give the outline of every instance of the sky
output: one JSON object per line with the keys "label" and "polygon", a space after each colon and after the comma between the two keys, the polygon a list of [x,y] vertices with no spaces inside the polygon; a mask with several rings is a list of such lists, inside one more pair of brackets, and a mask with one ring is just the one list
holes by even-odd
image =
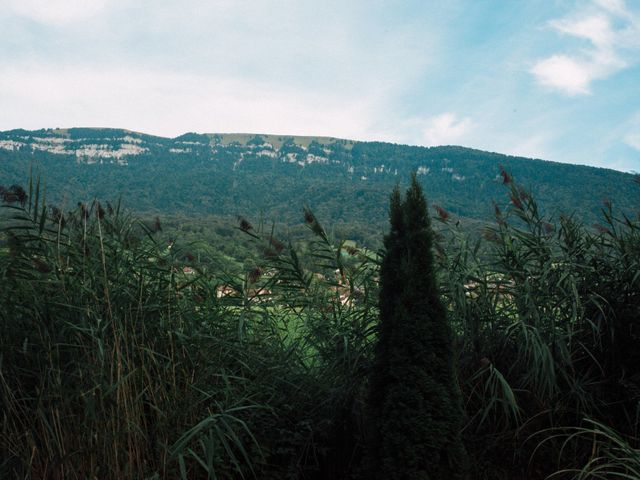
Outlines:
{"label": "sky", "polygon": [[0,130],[69,127],[114,127],[171,137],[187,132],[212,133],[244,132],[327,136],[428,146],[459,145],[502,153],[630,171],[640,171],[640,0],[402,0],[251,0],[0,0]]}

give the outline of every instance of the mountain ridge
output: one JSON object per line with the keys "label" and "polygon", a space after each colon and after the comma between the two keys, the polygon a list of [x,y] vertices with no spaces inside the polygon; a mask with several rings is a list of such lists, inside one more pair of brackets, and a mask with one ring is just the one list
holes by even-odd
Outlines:
{"label": "mountain ridge", "polygon": [[309,204],[321,218],[340,223],[357,222],[381,227],[386,221],[388,195],[396,183],[406,183],[411,172],[416,172],[430,200],[460,217],[484,221],[492,217],[493,203],[506,204],[500,173],[501,165],[512,173],[517,181],[532,191],[544,211],[552,215],[579,213],[580,220],[591,223],[598,220],[603,200],[608,199],[632,216],[640,202],[640,189],[633,183],[634,175],[610,169],[519,157],[456,146],[423,147],[382,142],[367,142],[327,137],[242,133],[186,133],[173,138],[150,135],[125,129],[77,127],[68,129],[14,130],[0,132],[0,184],[24,183],[31,169],[45,177],[52,202],[90,201],[93,197],[108,201],[122,195],[128,208],[144,212],[184,213],[190,215],[261,215],[286,222],[299,222],[301,205]]}
{"label": "mountain ridge", "polygon": [[208,137],[213,141],[217,136],[222,139],[221,143],[227,145],[233,142],[245,143],[256,137],[261,137],[270,142],[275,141],[278,146],[286,139],[293,139],[296,144],[306,146],[314,141],[323,144],[329,144],[335,142],[347,145],[373,143],[401,147],[405,147],[422,149],[457,148],[512,158],[532,160],[558,164],[614,171],[636,176],[636,172],[629,172],[608,167],[571,163],[537,157],[528,157],[520,155],[513,155],[491,150],[483,150],[478,148],[452,144],[429,146],[374,140],[357,140],[340,137],[321,135],[294,135],[270,133],[235,132],[206,132],[200,133],[191,131],[174,136],[157,135],[124,128],[112,127],[57,127],[55,128],[44,128],[36,130],[29,130],[20,128],[0,131],[0,141],[4,137],[19,133],[26,134],[40,133],[58,135],[67,135],[72,132],[88,131],[101,132],[119,132],[125,134],[132,134],[141,137],[160,139],[166,141],[180,141],[184,138],[193,136]]}

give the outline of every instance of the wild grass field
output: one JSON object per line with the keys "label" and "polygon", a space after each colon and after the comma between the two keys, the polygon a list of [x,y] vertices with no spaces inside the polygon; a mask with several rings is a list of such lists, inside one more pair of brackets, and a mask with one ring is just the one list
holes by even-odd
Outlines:
{"label": "wild grass field", "polygon": [[[229,271],[205,250],[176,241],[170,248],[159,237],[160,224],[139,221],[122,206],[96,202],[65,213],[45,203],[38,181],[25,188],[2,188],[1,230],[6,242],[0,253],[0,477],[7,478],[213,478],[312,479],[368,478],[364,461],[371,441],[371,418],[367,403],[378,335],[380,263],[385,254],[331,238],[311,211],[304,212],[310,235],[304,250],[270,230],[240,218],[238,227],[254,244],[253,264],[246,272]],[[599,225],[582,225],[571,217],[544,218],[534,198],[503,171],[509,209],[496,208],[494,221],[479,234],[463,230],[449,213],[435,206],[435,260],[440,293],[452,329],[456,380],[462,396],[464,419],[461,435],[470,463],[469,479],[552,478],[640,478],[640,218],[618,215],[616,205],[604,203]]]}

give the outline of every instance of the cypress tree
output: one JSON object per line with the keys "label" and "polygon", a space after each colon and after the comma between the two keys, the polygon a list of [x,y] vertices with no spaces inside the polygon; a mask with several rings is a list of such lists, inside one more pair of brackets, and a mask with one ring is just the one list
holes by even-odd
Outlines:
{"label": "cypress tree", "polygon": [[390,208],[390,233],[384,237],[384,254],[380,276],[381,287],[379,300],[380,312],[379,337],[371,380],[369,403],[373,437],[370,447],[370,478],[416,480],[465,479],[466,457],[460,434],[463,416],[460,393],[456,381],[451,331],[445,309],[440,299],[434,269],[432,247],[433,236],[425,199],[415,175],[403,201],[397,186],[391,195]]}

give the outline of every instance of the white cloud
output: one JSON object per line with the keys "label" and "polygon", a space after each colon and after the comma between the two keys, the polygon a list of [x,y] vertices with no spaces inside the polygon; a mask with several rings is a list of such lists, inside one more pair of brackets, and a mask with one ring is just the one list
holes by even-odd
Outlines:
{"label": "white cloud", "polygon": [[536,62],[530,71],[541,85],[555,89],[571,96],[591,93],[590,85],[596,80],[604,79],[627,67],[638,60],[638,48],[640,44],[640,13],[630,11],[621,0],[594,0],[589,6],[573,13],[567,17],[549,22],[550,27],[562,34],[589,42],[589,47],[567,54],[556,54]]}
{"label": "white cloud", "polygon": [[639,151],[640,151],[640,112],[635,115],[628,121],[624,127],[624,130],[626,130],[626,134],[623,138],[624,142],[629,146]]}
{"label": "white cloud", "polygon": [[558,89],[570,95],[586,94],[590,93],[589,89],[589,85],[593,77],[592,69],[588,63],[578,61],[570,57],[563,55],[554,55],[539,62],[533,67],[532,72],[537,78],[539,83],[543,85]]}
{"label": "white cloud", "polygon": [[43,69],[39,66],[30,68],[0,67],[0,101],[4,112],[0,121],[0,129],[84,126],[115,126],[165,136],[174,136],[188,131],[209,132],[255,132],[312,135],[342,136],[358,139],[366,138],[371,123],[382,111],[377,92],[373,91],[351,99],[340,94],[319,96],[304,90],[293,90],[289,87],[278,87],[244,79],[211,75],[127,69],[53,68]]}
{"label": "white cloud", "polygon": [[626,7],[624,0],[594,0],[594,3],[603,9],[609,12],[619,16],[627,16],[628,13]]}
{"label": "white cloud", "polygon": [[30,19],[40,23],[60,26],[72,23],[86,20],[100,13],[106,5],[107,0],[0,0],[0,7],[6,9],[4,13],[13,13]]}
{"label": "white cloud", "polygon": [[[0,50],[0,128],[36,128],[71,125],[123,126],[161,135],[175,135],[187,130],[208,131],[256,131],[295,134],[319,134],[366,139],[386,140],[398,117],[393,115],[393,104],[398,97],[407,96],[431,60],[431,51],[436,51],[435,38],[422,24],[410,25],[400,24],[383,31],[362,16],[369,11],[368,4],[341,6],[341,16],[335,17],[337,2],[306,4],[294,1],[185,0],[181,4],[151,0],[91,0],[75,14],[72,6],[82,0],[69,0],[69,8],[38,10],[36,0],[0,0],[0,5],[11,6],[0,10],[0,18],[24,36],[24,41],[14,41],[16,54],[10,54],[12,49]],[[79,21],[64,28],[47,29],[14,20],[17,13],[56,26],[65,21]],[[53,6],[66,0],[51,0]]]}
{"label": "white cloud", "polygon": [[604,14],[595,14],[584,18],[574,19],[563,19],[549,22],[553,28],[562,33],[591,41],[596,46],[600,48],[609,46],[613,41],[615,35],[612,29],[610,20],[608,16]]}
{"label": "white cloud", "polygon": [[427,126],[424,130],[423,137],[427,145],[444,145],[458,142],[469,132],[473,125],[471,119],[467,117],[458,119],[455,113],[447,112],[440,115],[433,117],[428,120]]}
{"label": "white cloud", "polygon": [[639,151],[640,151],[640,132],[630,133],[625,136],[625,143]]}
{"label": "white cloud", "polygon": [[625,122],[616,129],[615,139],[619,141],[621,137],[624,143],[636,150],[640,151],[640,111],[638,111]]}

